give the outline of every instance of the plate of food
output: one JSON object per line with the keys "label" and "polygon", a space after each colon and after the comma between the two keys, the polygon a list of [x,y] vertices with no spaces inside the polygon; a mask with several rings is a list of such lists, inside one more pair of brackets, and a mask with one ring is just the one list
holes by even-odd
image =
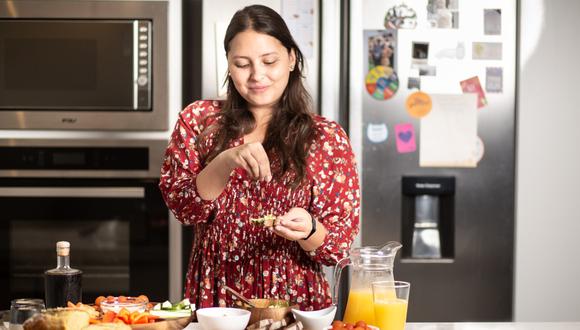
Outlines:
{"label": "plate of food", "polygon": [[78,303],[74,304],[69,302],[67,307],[48,310],[26,321],[24,325],[25,330],[57,329],[86,330],[180,330],[184,328],[195,319],[195,307],[186,300],[173,304],[167,301],[163,303],[155,304],[150,302],[146,296],[130,297],[117,296],[119,297],[98,297],[94,305]]}

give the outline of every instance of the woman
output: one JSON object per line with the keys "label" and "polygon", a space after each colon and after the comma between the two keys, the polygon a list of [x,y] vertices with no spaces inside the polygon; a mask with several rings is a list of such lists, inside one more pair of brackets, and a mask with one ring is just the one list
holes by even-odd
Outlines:
{"label": "woman", "polygon": [[[346,134],[337,124],[310,113],[312,102],[302,83],[303,57],[282,18],[270,8],[255,4],[238,11],[229,23],[224,42],[228,63],[228,92],[226,101],[198,101],[188,106],[181,112],[168,148],[162,170],[160,187],[169,208],[183,224],[195,226],[194,240],[186,282],[185,294],[199,307],[232,306],[232,297],[224,288],[224,284],[236,289],[248,298],[278,298],[298,303],[302,309],[315,310],[331,305],[330,289],[321,269],[323,265],[333,265],[346,254],[358,231],[360,195],[354,157]],[[264,226],[254,221],[265,216],[276,217],[272,226]]]}

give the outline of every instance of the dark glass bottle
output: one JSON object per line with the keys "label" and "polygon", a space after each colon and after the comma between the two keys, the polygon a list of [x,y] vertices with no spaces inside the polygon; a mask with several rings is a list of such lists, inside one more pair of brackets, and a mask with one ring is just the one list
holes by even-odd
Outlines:
{"label": "dark glass bottle", "polygon": [[57,250],[57,268],[45,271],[45,299],[47,308],[66,307],[68,301],[73,303],[82,302],[82,271],[70,268],[70,243],[66,241],[60,241],[56,243]]}

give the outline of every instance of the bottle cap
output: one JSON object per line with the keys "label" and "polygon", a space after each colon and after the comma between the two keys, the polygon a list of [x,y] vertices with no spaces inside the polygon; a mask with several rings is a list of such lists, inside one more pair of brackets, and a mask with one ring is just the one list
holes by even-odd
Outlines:
{"label": "bottle cap", "polygon": [[70,243],[67,241],[60,241],[56,243],[56,251],[58,256],[68,256],[70,251]]}

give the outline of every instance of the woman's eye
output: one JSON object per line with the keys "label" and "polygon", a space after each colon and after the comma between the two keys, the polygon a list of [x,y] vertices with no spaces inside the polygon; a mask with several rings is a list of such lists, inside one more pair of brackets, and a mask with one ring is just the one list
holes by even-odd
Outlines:
{"label": "woman's eye", "polygon": [[241,68],[246,68],[250,65],[248,64],[235,64],[236,67]]}
{"label": "woman's eye", "polygon": [[274,60],[268,60],[263,62],[265,63],[263,64],[270,65],[274,64],[278,61]]}

